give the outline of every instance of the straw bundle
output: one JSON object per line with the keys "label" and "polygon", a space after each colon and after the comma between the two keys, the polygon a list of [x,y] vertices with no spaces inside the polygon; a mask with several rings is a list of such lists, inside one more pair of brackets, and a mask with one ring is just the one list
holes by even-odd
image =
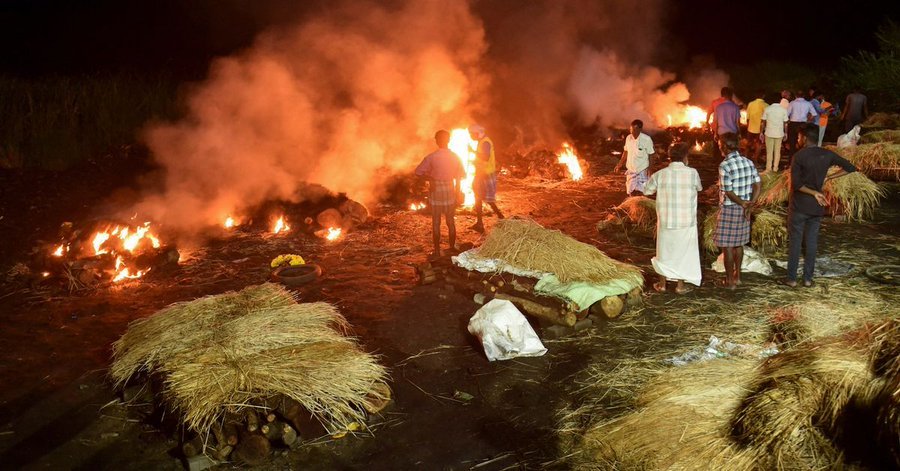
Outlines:
{"label": "straw bundle", "polygon": [[826,181],[823,191],[834,210],[843,212],[849,220],[855,220],[859,221],[869,219],[874,215],[875,210],[886,193],[884,189],[860,172],[855,172],[841,177]]}
{"label": "straw bundle", "polygon": [[715,253],[719,251],[719,248],[715,245],[714,239],[717,222],[720,207],[716,206],[710,209],[703,220],[702,227],[702,243],[704,248],[711,253]]}
{"label": "straw bundle", "polygon": [[860,172],[870,175],[877,173],[882,173],[896,181],[900,181],[900,144],[888,142],[878,142],[880,143],[866,144],[842,148],[830,147],[827,148],[837,153],[854,164]]}
{"label": "straw bundle", "polygon": [[719,469],[742,470],[758,469],[755,465],[761,453],[754,449],[742,449],[729,438],[729,421],[746,393],[742,385],[750,381],[757,361],[745,359],[719,359],[667,370],[647,385],[638,399],[639,409],[631,413],[593,426],[585,433],[580,452],[575,461],[575,469]]}
{"label": "straw bundle", "polygon": [[114,344],[114,359],[110,374],[118,385],[124,384],[134,373],[142,372],[162,374],[165,399],[183,415],[184,424],[203,433],[227,412],[235,412],[277,395],[283,395],[299,402],[322,423],[333,430],[344,429],[351,423],[364,420],[367,401],[382,399],[372,387],[385,379],[386,371],[373,356],[361,351],[354,339],[343,336],[348,324],[333,306],[323,303],[296,304],[288,292],[277,286],[266,284],[239,291],[168,306],[155,316],[132,323],[125,335]]}
{"label": "straw bundle", "polygon": [[900,115],[896,114],[881,112],[877,112],[870,115],[860,126],[864,128],[871,127],[895,129],[900,129]]}
{"label": "straw bundle", "polygon": [[770,253],[778,249],[784,248],[788,238],[788,234],[786,218],[785,214],[766,210],[760,210],[754,217],[751,229],[751,245],[755,248],[764,253]]}
{"label": "straw bundle", "polygon": [[761,175],[761,185],[760,196],[757,201],[762,205],[767,206],[779,206],[788,202],[790,191],[790,181],[791,179],[790,170],[786,170],[781,172],[767,172]]}
{"label": "straw bundle", "polygon": [[893,312],[873,292],[856,289],[844,289],[839,296],[831,296],[826,300],[812,299],[796,304],[778,307],[773,312],[770,320],[772,337],[784,348],[837,336],[859,329],[870,323],[881,322]]}
{"label": "straw bundle", "polygon": [[759,369],[759,373],[750,388],[752,392],[745,398],[733,420],[732,432],[736,439],[750,446],[768,450],[774,463],[783,463],[794,469],[825,469],[841,464],[842,453],[832,441],[838,433],[837,424],[845,407],[858,397],[867,393],[874,378],[868,366],[865,353],[845,343],[824,343],[807,348],[788,351],[767,359]]}
{"label": "straw bundle", "polygon": [[883,130],[879,131],[876,131],[864,134],[859,138],[858,144],[868,144],[884,142],[896,144],[900,144],[900,130]]}
{"label": "straw bundle", "polygon": [[650,231],[655,229],[657,221],[656,204],[656,200],[648,198],[644,196],[627,197],[622,203],[614,208],[618,211],[625,213],[630,221],[635,225],[644,230]]}
{"label": "straw bundle", "polygon": [[557,230],[546,229],[533,221],[520,219],[506,219],[498,222],[485,240],[478,253],[480,257],[498,259],[517,267],[555,274],[560,281],[564,283],[582,281],[600,284],[604,284],[616,279],[623,279],[636,286],[643,286],[643,277],[639,269],[631,265],[614,260],[595,247],[576,240]]}

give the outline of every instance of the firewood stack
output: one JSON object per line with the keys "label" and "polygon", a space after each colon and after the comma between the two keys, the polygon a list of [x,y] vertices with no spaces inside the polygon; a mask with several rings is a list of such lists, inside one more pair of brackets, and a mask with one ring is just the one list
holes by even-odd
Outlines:
{"label": "firewood stack", "polygon": [[506,273],[482,273],[468,270],[453,264],[448,257],[420,264],[415,267],[419,282],[423,285],[441,283],[457,291],[473,295],[474,299],[480,304],[494,298],[509,300],[525,314],[535,317],[543,324],[571,327],[590,313],[610,319],[616,318],[623,313],[626,307],[640,302],[641,291],[639,287],[626,294],[604,298],[593,305],[584,307],[555,297],[545,296],[535,293],[534,287],[538,280]]}

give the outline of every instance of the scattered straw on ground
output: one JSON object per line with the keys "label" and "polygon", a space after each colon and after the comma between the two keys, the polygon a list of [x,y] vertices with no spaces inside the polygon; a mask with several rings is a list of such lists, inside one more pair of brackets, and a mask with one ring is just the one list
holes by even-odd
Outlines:
{"label": "scattered straw on ground", "polygon": [[875,131],[868,133],[862,135],[857,143],[861,144],[870,144],[884,142],[896,144],[900,144],[900,130],[882,130],[880,131]]}
{"label": "scattered straw on ground", "polygon": [[603,284],[616,279],[623,279],[637,286],[643,285],[643,276],[638,268],[612,259],[594,246],[578,241],[559,231],[545,228],[533,221],[521,219],[507,219],[498,222],[486,238],[478,253],[480,257],[500,259],[514,266],[536,271],[554,273],[561,282],[571,282],[582,281]]}
{"label": "scattered straw on ground", "polygon": [[889,142],[874,143],[841,148],[833,147],[827,147],[853,163],[859,171],[873,177],[878,176],[884,176],[895,181],[900,181],[900,144]]}
{"label": "scattered straw on ground", "polygon": [[374,384],[385,381],[386,372],[375,357],[362,351],[355,340],[344,335],[348,325],[335,307],[325,303],[298,304],[286,290],[270,283],[234,292],[171,305],[151,317],[133,322],[129,329],[113,346],[114,358],[110,373],[116,384],[122,385],[137,373],[161,374],[164,384],[164,397],[182,414],[185,425],[202,433],[227,412],[235,412],[278,395],[289,397],[299,402],[331,430],[345,429],[352,422],[364,420],[366,400],[382,400],[371,396]]}
{"label": "scattered straw on ground", "polygon": [[865,128],[869,127],[895,129],[900,129],[900,114],[881,112],[877,112],[871,114],[860,126]]}

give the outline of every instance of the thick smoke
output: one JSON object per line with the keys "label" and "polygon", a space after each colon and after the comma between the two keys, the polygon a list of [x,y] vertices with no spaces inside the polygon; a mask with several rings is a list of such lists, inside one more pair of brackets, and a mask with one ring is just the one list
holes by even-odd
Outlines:
{"label": "thick smoke", "polygon": [[392,6],[348,0],[321,9],[300,25],[266,32],[248,51],[213,62],[208,79],[190,94],[188,117],[180,122],[154,126],[147,131],[147,143],[166,173],[164,193],[148,198],[137,211],[174,228],[190,232],[221,223],[225,217],[273,198],[299,200],[308,197],[301,189],[311,182],[367,203],[377,200],[385,177],[408,170],[433,147],[431,137],[436,129],[466,126],[474,119],[486,125],[500,148],[539,145],[554,148],[567,139],[566,120],[575,116],[581,123],[620,127],[639,117],[650,127],[664,125],[667,114],[675,113],[688,102],[704,106],[709,100],[697,101],[695,90],[675,81],[677,72],[704,88],[701,93],[714,98],[727,77],[713,69],[693,68],[686,71],[667,71],[653,66],[667,51],[662,42],[663,1],[629,2],[499,0],[463,2],[397,0]]}
{"label": "thick smoke", "polygon": [[465,2],[411,1],[396,9],[357,3],[334,7],[296,28],[264,34],[248,52],[214,62],[208,79],[189,97],[189,116],[181,122],[155,126],[147,131],[147,143],[166,173],[164,193],[148,199],[137,210],[178,230],[191,231],[221,223],[228,215],[240,215],[241,210],[272,198],[300,200],[303,183],[317,183],[367,203],[377,198],[383,176],[408,169],[434,146],[431,137],[437,128],[466,125],[479,102],[472,100],[488,83],[477,67],[485,47],[480,22],[471,15]]}

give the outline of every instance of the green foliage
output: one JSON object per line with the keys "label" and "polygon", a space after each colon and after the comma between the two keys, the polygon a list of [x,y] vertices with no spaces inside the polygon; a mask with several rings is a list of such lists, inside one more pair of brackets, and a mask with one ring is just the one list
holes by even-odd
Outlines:
{"label": "green foliage", "polygon": [[781,91],[786,89],[794,91],[801,90],[806,90],[809,85],[821,83],[821,75],[812,69],[798,64],[772,61],[766,61],[747,66],[738,66],[729,68],[730,82],[738,97],[747,102],[751,101],[756,90],[761,89],[765,92],[767,97],[771,94],[778,95]]}
{"label": "green foliage", "polygon": [[877,52],[861,51],[855,55],[842,58],[840,69],[835,79],[836,83],[843,89],[848,91],[855,87],[859,87],[861,91],[867,95],[871,103],[869,110],[900,112],[900,25],[890,20],[880,26],[876,34],[879,44],[879,48]]}
{"label": "green foliage", "polygon": [[33,79],[26,79],[0,76],[0,96],[4,97],[0,104],[0,167],[37,167],[61,169],[80,161],[101,155],[115,148],[135,143],[140,130],[149,120],[175,117],[176,110],[176,88],[173,82],[163,77],[149,78],[128,75],[106,76],[56,77]]}

